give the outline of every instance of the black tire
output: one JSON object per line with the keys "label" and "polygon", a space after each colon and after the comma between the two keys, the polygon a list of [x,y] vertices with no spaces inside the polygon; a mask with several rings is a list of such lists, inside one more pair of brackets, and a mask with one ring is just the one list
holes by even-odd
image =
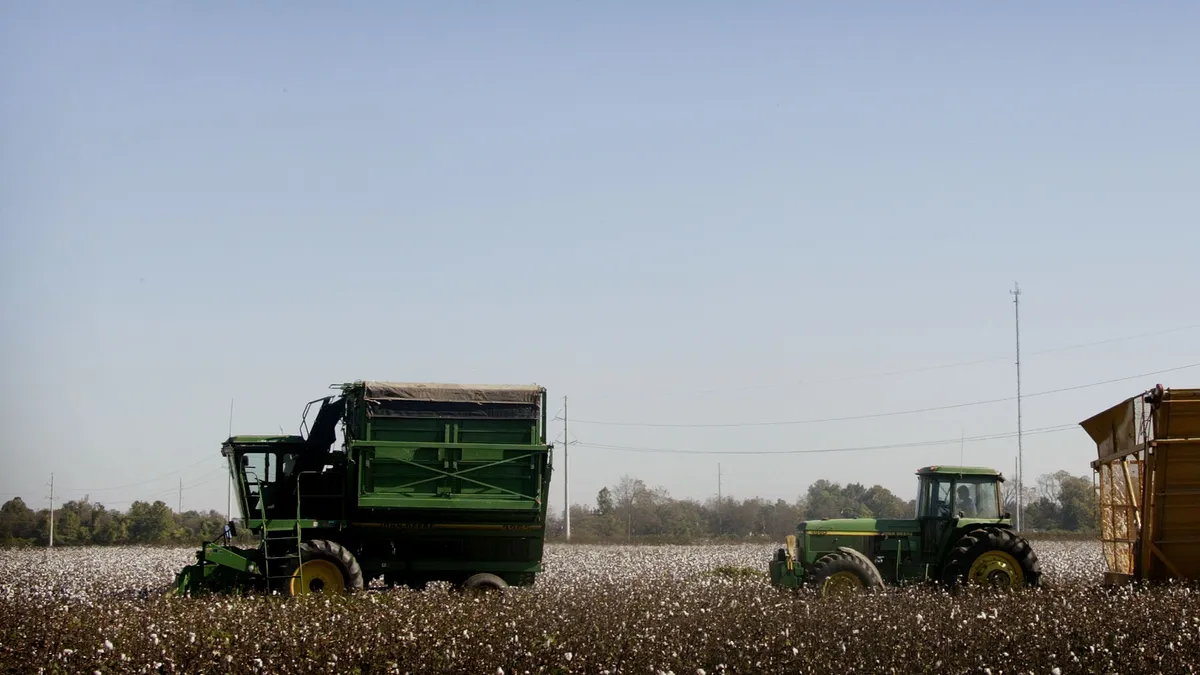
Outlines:
{"label": "black tire", "polygon": [[[871,564],[858,556],[841,551],[834,551],[823,556],[813,564],[810,574],[810,583],[817,588],[822,596],[832,595],[847,590],[862,592],[877,590],[883,587],[883,580],[877,569]],[[861,585],[861,589],[855,588],[854,582],[848,580],[852,577]],[[844,587],[839,581],[848,581],[849,585]]]}
{"label": "black tire", "polygon": [[477,589],[482,590],[501,590],[507,588],[508,584],[501,578],[493,574],[487,573],[478,573],[468,578],[463,584],[463,589],[473,590]]}
{"label": "black tire", "polygon": [[[943,583],[949,588],[954,589],[965,583],[1013,588],[1018,587],[1035,587],[1040,585],[1041,577],[1040,563],[1036,553],[1027,541],[1009,529],[996,527],[988,527],[967,531],[948,552],[942,575]],[[982,567],[991,560],[991,572],[984,567],[972,573],[972,568],[978,560]]]}
{"label": "black tire", "polygon": [[335,542],[327,540],[310,540],[302,543],[300,547],[301,560],[306,562],[312,560],[326,560],[333,563],[339,567],[344,579],[345,591],[350,592],[362,591],[365,585],[364,574],[355,556],[345,547]]}

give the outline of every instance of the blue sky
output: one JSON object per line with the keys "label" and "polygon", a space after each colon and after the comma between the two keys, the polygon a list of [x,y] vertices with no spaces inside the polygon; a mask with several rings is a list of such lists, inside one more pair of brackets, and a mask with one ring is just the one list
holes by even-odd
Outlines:
{"label": "blue sky", "polygon": [[[861,3],[852,8],[785,3],[570,7],[545,2],[408,9],[388,4],[189,7],[118,2],[9,4],[1,19],[0,308],[4,313],[0,495],[41,502],[53,471],[59,495],[115,503],[160,495],[173,505],[182,475],[185,507],[225,507],[218,451],[235,398],[235,432],[295,430],[303,404],[335,382],[357,379],[536,382],[570,398],[572,501],[587,501],[626,472],[685,497],[714,495],[719,461],[728,494],[794,498],[818,477],[879,483],[911,497],[915,467],[959,460],[957,445],[786,456],[671,456],[590,446],[720,450],[785,450],[892,444],[1014,431],[1017,411],[1011,402],[837,423],[725,428],[638,428],[583,422],[760,422],[850,416],[1007,397],[1014,391],[1012,283],[1021,283],[1025,392],[1035,393],[1200,362],[1199,328],[1040,355],[1033,352],[1195,324],[1200,143],[1194,75],[1200,65],[1196,3],[958,3]],[[1199,368],[1028,399],[1024,407],[1026,429],[1074,423],[1152,385],[1200,386]],[[1062,468],[1086,475],[1094,449],[1078,429],[1025,438],[1027,478]],[[963,460],[1011,470],[1016,440],[966,443]],[[980,359],[987,363],[883,377],[868,375]],[[551,506],[561,509],[560,473]]]}

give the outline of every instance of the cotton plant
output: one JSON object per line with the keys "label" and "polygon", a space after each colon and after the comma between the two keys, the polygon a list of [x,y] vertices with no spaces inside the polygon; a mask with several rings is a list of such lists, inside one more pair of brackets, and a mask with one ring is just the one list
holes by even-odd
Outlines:
{"label": "cotton plant", "polygon": [[345,597],[221,596],[174,599],[143,591],[165,587],[193,554],[191,549],[136,548],[60,548],[53,550],[0,550],[0,656],[33,672],[151,672],[625,673],[876,672],[1187,672],[1200,648],[1200,592],[1192,585],[1101,587],[1103,564],[1097,543],[1036,541],[1045,574],[1041,589],[1014,593],[966,592],[952,595],[926,586],[895,588],[851,600],[821,599],[814,592],[777,590],[760,574],[718,574],[721,569],[764,570],[775,546],[758,544],[695,546],[547,545],[545,571],[534,586],[484,594],[460,593],[447,585],[371,590]]}

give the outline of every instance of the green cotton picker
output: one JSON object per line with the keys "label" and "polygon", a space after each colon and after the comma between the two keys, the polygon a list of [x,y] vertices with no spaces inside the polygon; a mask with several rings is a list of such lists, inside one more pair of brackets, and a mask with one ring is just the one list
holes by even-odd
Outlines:
{"label": "green cotton picker", "polygon": [[[335,386],[342,393],[313,401],[303,410],[306,423],[312,405],[320,404],[308,435],[232,436],[221,447],[232,477],[240,515],[218,540],[204,544],[194,563],[178,573],[172,592],[179,595],[240,591],[278,592],[287,595],[354,592],[379,577],[388,585],[419,586],[441,580],[467,588],[499,588],[532,584],[541,570],[553,447],[546,442],[546,390],[539,386],[474,386],[451,384],[359,381]],[[229,545],[239,529],[254,533],[258,544],[252,548]]]}

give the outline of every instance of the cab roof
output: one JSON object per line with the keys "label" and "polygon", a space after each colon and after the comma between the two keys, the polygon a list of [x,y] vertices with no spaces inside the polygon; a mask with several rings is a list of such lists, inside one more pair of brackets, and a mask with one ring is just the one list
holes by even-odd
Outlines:
{"label": "cab roof", "polygon": [[918,469],[916,474],[920,476],[933,475],[961,475],[984,476],[993,476],[1003,480],[1003,475],[997,470],[987,467],[964,466],[950,465],[932,465]]}
{"label": "cab roof", "polygon": [[304,443],[304,438],[297,435],[236,435],[229,438],[225,443],[234,445],[245,444],[300,443]]}

